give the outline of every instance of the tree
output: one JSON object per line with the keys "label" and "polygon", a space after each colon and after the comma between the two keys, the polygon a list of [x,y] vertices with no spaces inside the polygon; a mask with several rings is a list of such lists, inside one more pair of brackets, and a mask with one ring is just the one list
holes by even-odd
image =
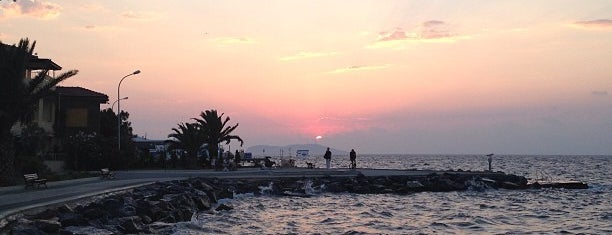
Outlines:
{"label": "tree", "polygon": [[122,110],[120,115],[121,121],[121,153],[119,154],[117,150],[117,115],[112,109],[108,108],[100,111],[100,139],[105,157],[104,157],[107,161],[105,166],[116,169],[129,167],[137,162],[136,147],[132,140],[133,134],[133,129],[129,120],[129,113]]}
{"label": "tree", "polygon": [[205,138],[204,133],[201,128],[197,123],[179,123],[178,128],[172,128],[173,133],[172,133],[167,136],[171,139],[167,141],[170,143],[169,150],[174,150],[181,149],[187,152],[186,161],[187,167],[191,168],[196,167],[197,158],[197,154],[200,148],[205,142]]}
{"label": "tree", "polygon": [[0,84],[0,125],[0,185],[7,182],[11,177],[15,175],[14,168],[14,140],[10,130],[19,120],[23,124],[27,124],[31,119],[31,115],[36,107],[38,100],[48,95],[52,92],[52,88],[61,82],[77,74],[78,70],[71,70],[61,74],[55,78],[47,76],[49,70],[43,70],[30,80],[26,78],[29,62],[32,57],[35,46],[35,41],[30,45],[29,39],[21,39],[18,45],[8,45],[0,43]]}
{"label": "tree", "polygon": [[219,143],[226,142],[227,145],[233,140],[239,141],[242,147],[243,141],[239,136],[230,134],[238,127],[239,123],[233,126],[226,126],[230,120],[229,116],[223,119],[223,113],[219,116],[216,110],[207,110],[200,114],[201,119],[195,118],[201,129],[204,133],[205,139],[205,143],[207,143],[207,148],[211,157],[217,157],[216,166],[218,168],[222,166],[222,162],[221,155],[218,154],[219,148]]}

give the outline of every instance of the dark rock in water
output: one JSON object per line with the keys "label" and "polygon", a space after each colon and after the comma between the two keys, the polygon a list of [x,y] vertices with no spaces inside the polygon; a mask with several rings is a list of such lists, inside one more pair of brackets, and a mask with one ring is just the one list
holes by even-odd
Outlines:
{"label": "dark rock in water", "polygon": [[501,186],[502,188],[507,189],[520,189],[521,187],[521,186],[517,184],[512,182],[504,181]]}
{"label": "dark rock in water", "polygon": [[168,214],[168,215],[158,220],[159,222],[170,223],[174,223],[179,222],[176,219],[172,214]]}
{"label": "dark rock in water", "polygon": [[108,198],[102,202],[100,206],[106,211],[113,217],[121,217],[125,216],[125,214],[122,209],[123,205],[123,203],[117,199],[115,198]]}
{"label": "dark rock in water", "polygon": [[173,215],[175,219],[177,222],[186,221],[190,221],[195,211],[189,208],[182,207],[181,209],[174,211]]}
{"label": "dark rock in water", "polygon": [[136,216],[132,216],[130,217],[125,217],[118,220],[120,221],[119,230],[120,230],[125,233],[138,233],[141,229],[140,227],[141,221],[140,217]]}
{"label": "dark rock in water", "polygon": [[140,215],[141,221],[145,224],[149,224],[153,222],[153,221],[149,216],[145,215]]}
{"label": "dark rock in water", "polygon": [[419,188],[419,189],[424,187],[425,186],[418,181],[414,181],[414,180],[412,181],[407,181],[406,183],[406,187],[413,189]]}
{"label": "dark rock in water", "polygon": [[218,196],[221,198],[233,198],[233,192],[226,188],[226,189],[223,190],[218,192]]}
{"label": "dark rock in water", "polygon": [[[402,194],[425,191],[447,191],[464,190],[477,184],[484,185],[491,188],[507,188],[516,189],[527,188],[526,178],[502,173],[484,172],[472,172],[468,173],[448,172],[447,173],[412,176],[408,175],[386,176],[366,176],[361,173],[354,177],[283,177],[271,179],[252,178],[248,179],[216,179],[198,178],[179,181],[159,182],[106,196],[84,205],[78,205],[72,208],[67,204],[55,209],[49,209],[35,215],[24,215],[23,221],[12,223],[9,231],[20,231],[15,234],[42,234],[46,233],[75,234],[117,234],[126,233],[163,234],[172,233],[172,227],[167,224],[190,220],[197,212],[214,213],[214,211],[233,210],[231,205],[221,204],[214,208],[213,204],[224,198],[232,198],[235,193],[253,193],[258,194],[265,190],[265,194],[296,196],[307,196],[321,192],[345,192],[363,194],[389,193]],[[585,188],[587,184],[563,184],[562,187]],[[530,188],[541,188],[546,186],[533,184]],[[546,187],[557,187],[555,184]]]}
{"label": "dark rock in water", "polygon": [[141,200],[137,201],[135,206],[137,215],[146,216],[153,220],[156,220],[165,217],[162,212],[162,211],[161,207],[160,209],[157,204],[151,201],[145,200]]}
{"label": "dark rock in water", "polygon": [[87,220],[81,215],[76,213],[63,213],[59,215],[59,221],[62,225],[63,226],[80,226],[85,225],[87,224]]}
{"label": "dark rock in water", "polygon": [[71,213],[75,211],[69,206],[65,204],[61,206],[57,209],[60,213]]}
{"label": "dark rock in water", "polygon": [[92,234],[101,235],[108,235],[117,234],[109,230],[101,228],[97,228],[89,226],[70,226],[61,230],[59,234],[62,235],[88,235]]}
{"label": "dark rock in water", "polygon": [[100,218],[107,216],[108,216],[108,213],[104,210],[98,207],[94,207],[92,208],[88,208],[84,210],[82,214],[85,218],[90,220]]}
{"label": "dark rock in water", "polygon": [[59,214],[59,212],[55,209],[47,209],[42,212],[33,216],[34,219],[50,219],[58,216]]}
{"label": "dark rock in water", "polygon": [[536,182],[527,186],[530,188],[536,189],[547,188],[554,188],[573,189],[588,189],[588,184],[580,182],[558,182],[542,183]]}
{"label": "dark rock in water", "polygon": [[211,207],[211,200],[206,196],[202,196],[198,197],[192,198],[194,202],[197,207],[197,209],[201,211],[205,210],[209,210]]}
{"label": "dark rock in water", "polygon": [[61,223],[57,221],[53,220],[38,220],[34,222],[34,223],[37,228],[47,233],[58,233],[61,227]]}
{"label": "dark rock in water", "polygon": [[234,208],[225,204],[221,204],[214,210],[218,211],[225,210],[231,210]]}
{"label": "dark rock in water", "polygon": [[34,226],[30,224],[26,225],[22,224],[16,226],[11,229],[11,234],[28,235],[42,235],[49,234],[45,232],[40,230]]}

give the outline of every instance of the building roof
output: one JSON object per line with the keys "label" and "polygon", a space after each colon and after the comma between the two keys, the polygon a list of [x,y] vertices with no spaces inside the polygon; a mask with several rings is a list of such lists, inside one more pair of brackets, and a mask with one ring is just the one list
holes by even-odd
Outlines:
{"label": "building roof", "polygon": [[28,69],[35,70],[60,70],[63,68],[62,67],[55,63],[50,59],[43,59],[39,58],[36,56],[32,56],[28,64]]}
{"label": "building roof", "polygon": [[66,87],[58,86],[56,87],[55,88],[55,92],[59,95],[65,97],[65,96],[74,97],[87,97],[92,98],[99,99],[101,103],[109,102],[108,101],[109,97],[105,94],[90,90],[85,88],[79,87]]}
{"label": "building roof", "polygon": [[[32,70],[60,70],[63,68],[57,64],[50,59],[42,59],[35,55],[31,55],[29,61],[27,65],[27,69]],[[19,50],[25,53],[27,53],[26,52],[18,48],[17,46],[4,44],[0,42],[0,49],[7,50],[5,51]]]}

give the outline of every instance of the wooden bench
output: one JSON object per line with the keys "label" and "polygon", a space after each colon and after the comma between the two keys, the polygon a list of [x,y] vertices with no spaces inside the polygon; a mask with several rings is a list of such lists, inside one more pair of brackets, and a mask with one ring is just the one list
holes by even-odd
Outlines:
{"label": "wooden bench", "polygon": [[24,174],[25,186],[26,190],[29,186],[33,187],[36,185],[39,189],[41,185],[44,185],[46,189],[47,188],[46,181],[47,183],[47,179],[42,178],[41,179],[37,173],[34,173],[30,174]]}
{"label": "wooden bench", "polygon": [[104,168],[100,169],[100,177],[103,179],[114,179],[114,173],[112,172],[107,168]]}

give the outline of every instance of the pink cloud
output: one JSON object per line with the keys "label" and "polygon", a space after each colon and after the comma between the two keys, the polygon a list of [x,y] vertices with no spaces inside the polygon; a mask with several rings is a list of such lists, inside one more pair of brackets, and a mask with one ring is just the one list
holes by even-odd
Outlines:
{"label": "pink cloud", "polygon": [[139,20],[151,20],[157,18],[157,17],[154,13],[150,12],[141,12],[127,11],[122,13],[121,12],[121,16],[128,19]]}
{"label": "pink cloud", "polygon": [[419,38],[426,39],[432,39],[452,37],[454,35],[450,33],[449,25],[443,21],[431,20],[432,21],[427,21],[423,23],[422,24],[418,31]]}
{"label": "pink cloud", "polygon": [[55,18],[60,15],[62,8],[60,5],[54,3],[46,2],[35,0],[22,0],[18,1],[5,4],[0,5],[0,18],[16,17],[23,16],[28,16],[41,19],[51,19]]}
{"label": "pink cloud", "polygon": [[408,37],[406,33],[403,29],[399,28],[396,28],[394,31],[390,32],[383,32],[379,33],[379,37],[378,41],[385,41],[404,40],[408,38]]}
{"label": "pink cloud", "polygon": [[446,22],[442,21],[434,20],[430,20],[422,23],[409,32],[404,31],[402,28],[397,28],[390,32],[383,32],[379,33],[378,42],[391,41],[416,40],[423,39],[432,39],[447,38],[455,36],[450,30],[450,26]]}
{"label": "pink cloud", "polygon": [[572,26],[573,26],[586,29],[612,29],[612,20],[608,19],[597,19],[599,20],[582,21],[578,21],[573,23]]}

